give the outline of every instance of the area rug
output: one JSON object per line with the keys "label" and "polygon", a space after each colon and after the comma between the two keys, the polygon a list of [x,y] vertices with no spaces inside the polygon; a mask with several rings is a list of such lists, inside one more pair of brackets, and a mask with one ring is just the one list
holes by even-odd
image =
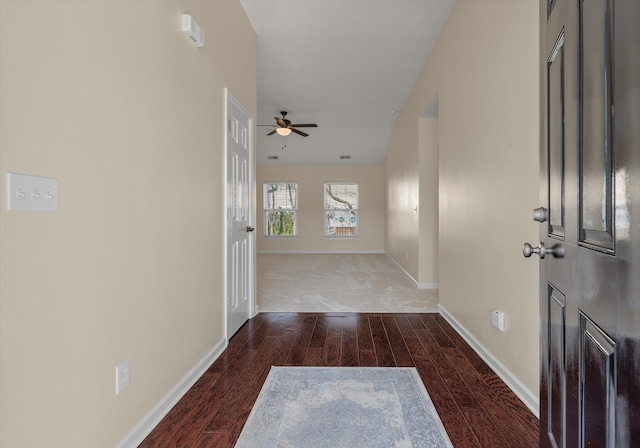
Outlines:
{"label": "area rug", "polygon": [[272,367],[270,372],[237,442],[236,448],[354,448],[358,447],[375,448],[436,448],[453,447],[429,396],[415,368],[377,368]]}

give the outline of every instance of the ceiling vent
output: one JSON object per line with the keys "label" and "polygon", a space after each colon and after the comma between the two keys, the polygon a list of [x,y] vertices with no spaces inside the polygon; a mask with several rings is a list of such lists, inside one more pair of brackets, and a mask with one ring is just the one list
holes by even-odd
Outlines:
{"label": "ceiling vent", "polygon": [[267,158],[269,160],[278,160],[279,158],[278,156],[272,155],[268,155]]}
{"label": "ceiling vent", "polygon": [[349,155],[341,155],[340,158],[342,160],[346,160],[351,159],[351,156]]}

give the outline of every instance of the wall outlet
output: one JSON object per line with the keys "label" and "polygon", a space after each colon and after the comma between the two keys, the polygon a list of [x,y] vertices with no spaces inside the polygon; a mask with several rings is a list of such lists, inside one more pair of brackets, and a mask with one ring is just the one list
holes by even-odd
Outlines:
{"label": "wall outlet", "polygon": [[492,312],[492,325],[499,329],[500,331],[504,332],[506,328],[505,321],[505,316],[504,312],[496,310]]}
{"label": "wall outlet", "polygon": [[129,385],[130,379],[130,364],[129,360],[123,361],[123,363],[116,367],[116,395],[119,395],[123,389],[124,389]]}

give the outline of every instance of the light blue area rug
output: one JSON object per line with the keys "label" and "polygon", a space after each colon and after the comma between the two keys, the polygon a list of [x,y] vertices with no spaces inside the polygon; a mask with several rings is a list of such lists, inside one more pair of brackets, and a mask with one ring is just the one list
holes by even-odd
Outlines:
{"label": "light blue area rug", "polygon": [[238,440],[236,448],[398,448],[421,447],[436,448],[453,447],[429,396],[415,368],[374,368],[272,367],[270,372]]}

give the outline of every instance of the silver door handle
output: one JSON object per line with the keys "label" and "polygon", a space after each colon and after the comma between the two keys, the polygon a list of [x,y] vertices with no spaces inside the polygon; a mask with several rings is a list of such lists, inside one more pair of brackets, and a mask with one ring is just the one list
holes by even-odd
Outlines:
{"label": "silver door handle", "polygon": [[533,247],[528,243],[524,243],[523,249],[523,253],[524,257],[529,258],[533,254],[539,254],[540,259],[544,259],[547,254],[551,255],[555,258],[563,258],[565,254],[564,248],[560,244],[556,244],[550,248],[546,248],[543,242],[541,242],[539,247]]}

